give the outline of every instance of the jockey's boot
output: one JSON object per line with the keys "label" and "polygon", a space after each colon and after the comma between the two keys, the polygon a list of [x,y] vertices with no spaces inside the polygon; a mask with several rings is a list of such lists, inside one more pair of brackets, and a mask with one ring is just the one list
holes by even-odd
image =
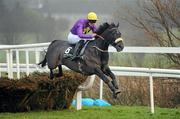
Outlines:
{"label": "jockey's boot", "polygon": [[84,43],[84,40],[80,40],[76,45],[74,51],[73,50],[73,55],[71,59],[73,61],[80,58],[80,52],[83,47]]}

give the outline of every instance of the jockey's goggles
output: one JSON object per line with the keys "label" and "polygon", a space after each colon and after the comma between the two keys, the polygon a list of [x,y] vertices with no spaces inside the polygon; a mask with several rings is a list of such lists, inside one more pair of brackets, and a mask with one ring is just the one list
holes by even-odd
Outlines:
{"label": "jockey's goggles", "polygon": [[90,23],[96,23],[97,20],[89,20]]}

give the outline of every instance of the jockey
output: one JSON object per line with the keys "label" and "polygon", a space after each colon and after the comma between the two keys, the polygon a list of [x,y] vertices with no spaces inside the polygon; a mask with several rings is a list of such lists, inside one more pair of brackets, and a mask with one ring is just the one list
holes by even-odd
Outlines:
{"label": "jockey", "polygon": [[[76,44],[73,54],[72,60],[76,60],[75,59],[80,57],[80,52],[87,40],[91,40],[96,36],[95,31],[96,31],[96,27],[95,24],[98,19],[96,13],[92,12],[89,12],[86,19],[80,19],[77,21],[76,22],[73,27],[72,27],[68,36],[68,40],[69,44]],[[89,31],[92,31],[92,34],[87,34],[87,33],[91,32]]]}

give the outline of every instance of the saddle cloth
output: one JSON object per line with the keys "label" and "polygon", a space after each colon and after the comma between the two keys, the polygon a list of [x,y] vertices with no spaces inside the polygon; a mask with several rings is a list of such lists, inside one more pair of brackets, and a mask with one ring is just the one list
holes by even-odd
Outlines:
{"label": "saddle cloth", "polygon": [[[62,57],[67,58],[71,58],[73,55],[74,50],[75,46],[76,45],[72,45],[66,49],[64,53],[64,56]],[[80,52],[80,56],[83,56],[85,50],[87,46],[90,41],[86,41],[85,45],[83,47]]]}

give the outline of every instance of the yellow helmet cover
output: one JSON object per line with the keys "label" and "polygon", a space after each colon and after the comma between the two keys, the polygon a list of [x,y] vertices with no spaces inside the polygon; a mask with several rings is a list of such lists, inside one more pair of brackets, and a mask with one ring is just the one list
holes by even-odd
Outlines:
{"label": "yellow helmet cover", "polygon": [[87,19],[90,20],[98,20],[97,15],[95,12],[89,12],[87,16]]}

